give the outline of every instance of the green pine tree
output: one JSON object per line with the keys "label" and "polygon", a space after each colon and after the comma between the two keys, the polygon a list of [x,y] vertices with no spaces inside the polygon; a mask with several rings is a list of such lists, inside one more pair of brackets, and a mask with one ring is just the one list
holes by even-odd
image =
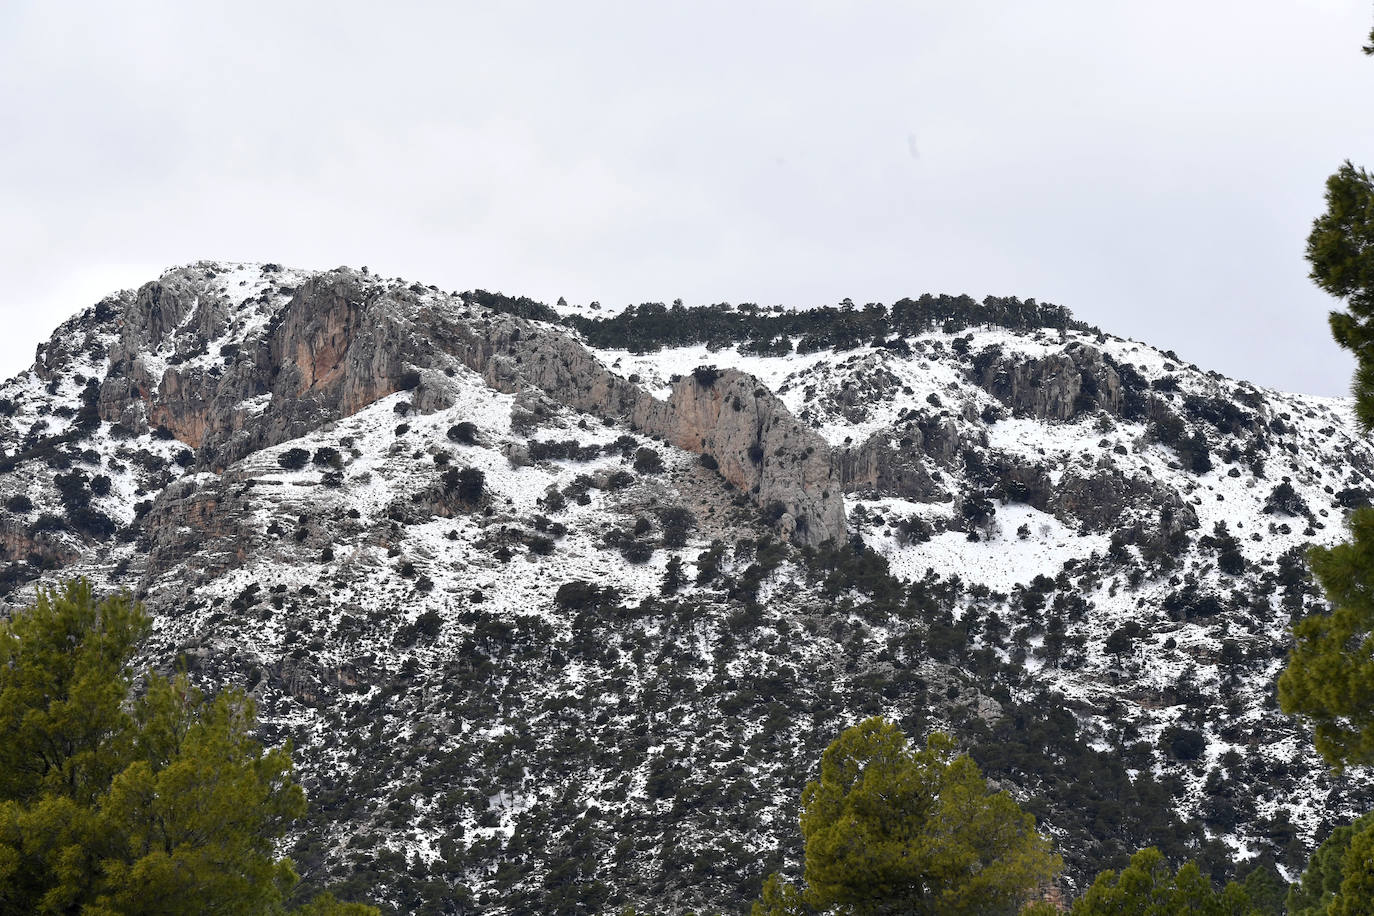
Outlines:
{"label": "green pine tree", "polygon": [[[1311,721],[1318,751],[1335,767],[1374,762],[1374,660],[1374,606],[1370,586],[1374,584],[1374,509],[1355,510],[1348,521],[1350,540],[1334,548],[1311,551],[1311,566],[1333,609],[1301,621],[1295,628],[1294,647],[1278,685],[1279,702],[1284,711]],[[1329,321],[1334,340],[1357,358],[1352,387],[1357,419],[1366,434],[1374,429],[1374,177],[1347,161],[1326,181],[1326,211],[1315,220],[1307,241],[1306,255],[1311,267],[1311,277],[1321,289],[1343,301],[1346,310],[1332,310]]]}
{"label": "green pine tree", "polygon": [[1353,385],[1357,418],[1366,431],[1374,428],[1374,345],[1374,180],[1368,172],[1346,161],[1327,181],[1325,195],[1326,211],[1315,220],[1307,241],[1306,255],[1311,267],[1310,277],[1326,292],[1344,301],[1346,311],[1332,310],[1329,320],[1333,338],[1356,357],[1357,369]]}
{"label": "green pine tree", "polygon": [[751,916],[801,916],[806,910],[801,892],[794,886],[785,882],[774,873],[765,880],[760,900],[755,902],[751,909]]}
{"label": "green pine tree", "polygon": [[[1347,521],[1351,539],[1331,549],[1313,549],[1308,558],[1332,608],[1302,621],[1294,627],[1294,647],[1277,686],[1282,710],[1312,721],[1317,750],[1336,768],[1374,763],[1374,662],[1374,601],[1369,597],[1374,580],[1374,508],[1355,510]],[[1312,278],[1324,291],[1345,301],[1348,311],[1332,311],[1329,324],[1336,342],[1354,354],[1357,366],[1352,386],[1357,420],[1366,434],[1374,429],[1374,178],[1348,161],[1326,182],[1326,212],[1315,220],[1307,245]],[[1338,829],[1315,851],[1301,880],[1290,889],[1287,905],[1292,916],[1374,916],[1374,813]],[[1373,30],[1364,53],[1374,54]]]}
{"label": "green pine tree", "polygon": [[[97,916],[176,916],[187,913],[251,916],[286,913],[288,899],[298,880],[289,860],[276,858],[273,845],[305,808],[304,794],[292,779],[289,749],[266,750],[253,739],[254,705],[239,691],[226,691],[209,700],[182,676],[169,680],[149,674],[145,689],[136,696],[128,663],[150,623],[142,608],[124,595],[97,601],[87,582],[78,579],[59,588],[39,590],[36,603],[0,625],[0,912]],[[312,916],[365,916],[378,911],[322,897],[298,912]]]}
{"label": "green pine tree", "polygon": [[[1354,896],[1366,890],[1374,860],[1369,857],[1369,848],[1374,841],[1374,814],[1367,814],[1351,824],[1337,827],[1312,855],[1306,870],[1298,882],[1292,885],[1288,894],[1287,907],[1290,916],[1333,916],[1338,913],[1374,912],[1374,908],[1364,911],[1349,908],[1360,899]],[[1374,904],[1374,893],[1365,893],[1363,898]],[[1346,888],[1347,877],[1351,878],[1351,884]]]}
{"label": "green pine tree", "polygon": [[1061,864],[1026,813],[1005,793],[991,793],[976,765],[967,755],[957,754],[952,737],[933,733],[923,750],[913,750],[896,726],[876,716],[844,731],[823,754],[820,780],[809,783],[804,793],[801,826],[805,846],[804,893],[771,879],[755,914],[797,913],[802,902],[818,910],[852,914],[1012,914],[1058,872]]}
{"label": "green pine tree", "polygon": [[1209,879],[1191,862],[1174,872],[1170,871],[1160,851],[1152,847],[1137,851],[1128,867],[1119,873],[1109,870],[1099,874],[1092,885],[1071,907],[1072,916],[1249,916],[1260,911],[1253,907],[1244,889],[1238,883],[1230,882],[1220,892],[1214,889]]}
{"label": "green pine tree", "polygon": [[1309,616],[1294,625],[1294,643],[1285,669],[1278,680],[1278,698],[1283,711],[1303,717],[1313,725],[1315,747],[1334,767],[1374,762],[1374,508],[1357,509],[1348,520],[1350,540],[1330,548],[1315,548],[1309,552],[1309,563],[1331,606],[1330,611]]}

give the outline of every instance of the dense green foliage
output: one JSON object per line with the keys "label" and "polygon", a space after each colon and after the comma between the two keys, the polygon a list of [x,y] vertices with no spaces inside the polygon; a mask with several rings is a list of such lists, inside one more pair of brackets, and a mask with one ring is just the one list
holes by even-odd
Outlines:
{"label": "dense green foliage", "polygon": [[1351,539],[1332,548],[1314,548],[1309,555],[1311,567],[1332,605],[1330,613],[1315,614],[1295,624],[1295,641],[1287,666],[1278,681],[1279,700],[1284,711],[1300,715],[1313,723],[1316,748],[1336,767],[1374,762],[1374,508],[1355,510],[1349,520]]}
{"label": "dense green foliage", "polygon": [[805,847],[805,892],[800,894],[771,879],[756,912],[784,912],[800,900],[819,910],[836,909],[844,913],[979,914],[1013,913],[1034,891],[1057,873],[1061,863],[1035,829],[1035,822],[1005,793],[991,793],[975,763],[966,755],[956,753],[953,738],[938,732],[931,735],[924,750],[913,750],[896,726],[876,716],[844,731],[822,756],[820,780],[809,783],[803,795],[801,826]]}
{"label": "dense green foliage", "polygon": [[1287,901],[1288,916],[1339,916],[1374,913],[1374,814],[1368,814],[1351,824],[1336,828],[1313,854],[1304,875],[1290,890]]}
{"label": "dense green foliage", "polygon": [[1261,911],[1253,907],[1248,895],[1241,885],[1231,881],[1219,892],[1195,864],[1186,864],[1175,873],[1170,871],[1162,854],[1153,847],[1136,852],[1128,866],[1119,873],[1108,871],[1101,873],[1084,895],[1075,901],[1071,910],[1073,916],[1233,916],[1247,916]]}
{"label": "dense green foliage", "polygon": [[1356,356],[1357,367],[1353,385],[1357,418],[1366,430],[1374,428],[1374,274],[1374,180],[1369,173],[1347,161],[1327,180],[1325,197],[1328,210],[1316,219],[1307,241],[1307,257],[1312,268],[1310,276],[1325,292],[1344,300],[1347,310],[1330,313],[1330,326],[1336,342]]}
{"label": "dense green foliage", "polygon": [[741,345],[743,350],[764,355],[785,355],[793,351],[793,338],[800,353],[824,349],[847,350],[872,341],[887,341],[886,345],[901,348],[903,344],[888,337],[914,335],[936,330],[953,333],[981,325],[1016,329],[1097,330],[1073,318],[1068,308],[1031,299],[987,296],[981,302],[967,295],[925,294],[916,299],[904,298],[888,306],[873,302],[860,307],[845,299],[840,305],[803,309],[763,308],[751,303],[686,306],[679,300],[670,305],[654,302],[631,306],[608,318],[578,313],[563,319],[547,305],[528,298],[476,290],[463,293],[464,300],[481,307],[529,319],[566,324],[578,330],[594,346],[645,352],[661,348],[697,345]]}
{"label": "dense green foliage", "polygon": [[[1349,519],[1350,541],[1330,549],[1314,549],[1310,555],[1311,566],[1333,609],[1302,621],[1295,628],[1295,645],[1278,686],[1281,708],[1313,722],[1317,749],[1335,767],[1374,762],[1374,661],[1374,603],[1369,588],[1374,582],[1374,509],[1355,510]],[[1315,220],[1305,248],[1313,280],[1327,293],[1343,300],[1347,310],[1330,313],[1330,326],[1335,341],[1355,355],[1357,367],[1352,386],[1357,419],[1366,432],[1374,428],[1374,177],[1347,161],[1326,181],[1326,211]]]}
{"label": "dense green foliage", "polygon": [[[1040,328],[1092,330],[1063,307],[1010,297],[986,297],[981,303],[969,296],[924,295],[917,299],[903,298],[889,307],[874,302],[858,308],[847,301],[836,306],[792,310],[764,309],[749,304],[733,307],[727,304],[687,307],[681,304],[643,303],[607,319],[576,315],[565,320],[595,346],[621,348],[638,352],[696,344],[723,345],[742,344],[745,351],[782,356],[792,351],[794,337],[798,353],[825,349],[844,350],[891,337],[924,333],[937,329],[952,333],[971,327],[987,325],[1018,329]],[[886,345],[901,347],[900,342],[890,341]]]}
{"label": "dense green foliage", "polygon": [[[108,916],[119,914],[282,914],[297,878],[289,860],[276,858],[272,845],[305,809],[304,793],[292,780],[288,749],[264,750],[253,738],[254,706],[241,692],[225,691],[210,701],[182,676],[170,680],[149,674],[144,690],[135,696],[127,666],[149,623],[141,607],[124,595],[98,601],[85,581],[79,579],[57,589],[39,590],[36,603],[0,625],[0,908],[3,912]],[[376,910],[319,899],[306,912],[360,916]]]}

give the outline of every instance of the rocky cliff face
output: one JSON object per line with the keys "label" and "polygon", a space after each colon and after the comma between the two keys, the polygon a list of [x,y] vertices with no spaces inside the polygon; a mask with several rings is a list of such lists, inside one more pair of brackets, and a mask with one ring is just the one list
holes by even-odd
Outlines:
{"label": "rocky cliff face", "polygon": [[856,718],[882,712],[913,734],[951,729],[993,778],[1036,808],[1069,864],[1066,888],[1151,843],[1224,871],[1233,848],[1293,863],[1333,821],[1370,804],[1363,781],[1334,781],[1268,701],[1293,617],[1319,607],[1301,551],[1339,538],[1343,512],[1374,494],[1374,449],[1356,432],[1345,401],[1276,393],[1198,370],[1169,353],[1072,324],[977,326],[942,313],[927,327],[897,326],[897,311],[790,313],[716,307],[673,327],[711,330],[705,341],[666,327],[673,310],[651,308],[624,346],[604,346],[615,321],[481,293],[462,295],[357,271],[198,263],[106,299],[62,324],[28,370],[0,387],[0,593],[11,607],[29,600],[33,583],[77,572],[138,593],[157,617],[146,663],[187,666],[205,685],[242,684],[258,699],[268,741],[291,739],[314,807],[292,850],[312,886],[340,884],[397,912],[742,910],[767,871],[797,868],[797,800],[825,744]]}
{"label": "rocky cliff face", "polygon": [[1065,347],[1063,351],[1037,358],[1018,355],[1002,356],[1000,352],[985,351],[975,363],[971,373],[976,383],[1012,411],[1013,415],[1055,421],[1067,421],[1084,412],[1099,408],[1115,415],[1120,415],[1122,402],[1121,381],[1115,369],[1105,361],[1101,352],[1091,345],[1075,342]]}
{"label": "rocky cliff face", "polygon": [[249,454],[349,416],[401,388],[412,392],[411,407],[426,414],[450,406],[444,374],[460,364],[478,373],[496,392],[519,393],[531,388],[556,403],[614,421],[623,420],[681,448],[715,458],[724,476],[762,506],[772,507],[787,535],[806,545],[844,539],[844,509],[826,444],[792,419],[786,407],[757,382],[734,373],[717,389],[689,380],[663,402],[611,372],[574,339],[537,323],[468,306],[456,297],[434,295],[426,288],[385,289],[359,273],[343,269],[305,279],[256,334],[220,345],[224,362],[205,363],[208,345],[227,329],[226,299],[201,290],[184,276],[171,276],[143,287],[116,319],[120,333],[100,395],[101,419],[122,423],[139,434],[160,427],[196,451],[197,465],[219,471]]}
{"label": "rocky cliff face", "polygon": [[846,528],[841,488],[828,443],[792,416],[784,404],[757,379],[741,372],[709,370],[686,375],[676,383],[667,401],[642,400],[632,416],[632,424],[684,450],[712,456],[722,476],[748,494],[774,518],[787,538],[808,546],[844,539]]}
{"label": "rocky cliff face", "polygon": [[[255,450],[299,436],[321,424],[351,414],[397,389],[407,354],[419,345],[408,338],[398,316],[357,273],[341,270],[305,279],[298,287],[276,288],[290,298],[264,322],[240,322],[241,334],[225,339],[230,305],[221,293],[177,274],[146,285],[118,317],[119,335],[100,397],[102,419],[124,423],[139,433],[151,426],[165,429],[198,452],[198,461],[205,467],[221,469]],[[214,354],[209,353],[210,342],[222,340]]]}

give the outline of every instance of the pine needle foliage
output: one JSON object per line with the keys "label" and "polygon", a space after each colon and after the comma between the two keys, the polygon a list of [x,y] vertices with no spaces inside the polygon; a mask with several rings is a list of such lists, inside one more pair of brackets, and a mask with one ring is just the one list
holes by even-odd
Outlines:
{"label": "pine needle foliage", "polygon": [[934,732],[923,749],[913,749],[896,725],[876,716],[844,731],[822,756],[820,780],[809,783],[803,795],[801,826],[805,846],[804,891],[798,891],[772,878],[754,914],[800,913],[803,904],[813,910],[865,916],[880,914],[1012,914],[1058,873],[1061,863],[1033,821],[1006,792],[992,793],[973,760],[958,752],[951,736]]}
{"label": "pine needle foliage", "polygon": [[[188,913],[252,916],[287,913],[290,894],[298,880],[290,860],[275,856],[274,844],[305,809],[305,795],[293,779],[289,748],[264,749],[254,738],[254,705],[241,691],[227,690],[209,699],[182,675],[169,679],[149,673],[138,692],[129,664],[150,623],[141,606],[124,594],[97,600],[88,582],[80,579],[38,592],[36,603],[0,624],[0,912],[94,916],[176,916]],[[367,916],[378,911],[321,897],[299,912],[323,916]]]}

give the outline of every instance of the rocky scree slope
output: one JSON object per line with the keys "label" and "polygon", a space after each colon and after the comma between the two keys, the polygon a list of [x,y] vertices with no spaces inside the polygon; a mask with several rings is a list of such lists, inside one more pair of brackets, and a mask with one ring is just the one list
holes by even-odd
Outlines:
{"label": "rocky scree slope", "polygon": [[100,302],[59,327],[28,370],[0,387],[0,585],[11,608],[29,599],[34,579],[79,573],[137,592],[157,618],[147,660],[160,668],[184,662],[204,684],[245,684],[258,697],[268,740],[290,739],[314,804],[290,851],[311,884],[367,896],[398,913],[744,909],[768,870],[797,868],[796,813],[801,789],[826,743],[858,717],[882,712],[912,733],[951,728],[994,779],[1035,811],[1066,857],[1068,890],[1150,842],[1225,874],[1239,858],[1297,870],[1316,837],[1371,801],[1364,783],[1329,776],[1272,700],[1290,619],[1318,606],[1301,550],[1339,539],[1343,512],[1368,500],[1374,465],[1343,400],[1281,394],[1205,372],[1169,353],[1088,329],[1054,306],[944,297],[804,312],[734,307],[555,308],[480,291],[460,294],[346,269],[323,272],[202,261]]}

